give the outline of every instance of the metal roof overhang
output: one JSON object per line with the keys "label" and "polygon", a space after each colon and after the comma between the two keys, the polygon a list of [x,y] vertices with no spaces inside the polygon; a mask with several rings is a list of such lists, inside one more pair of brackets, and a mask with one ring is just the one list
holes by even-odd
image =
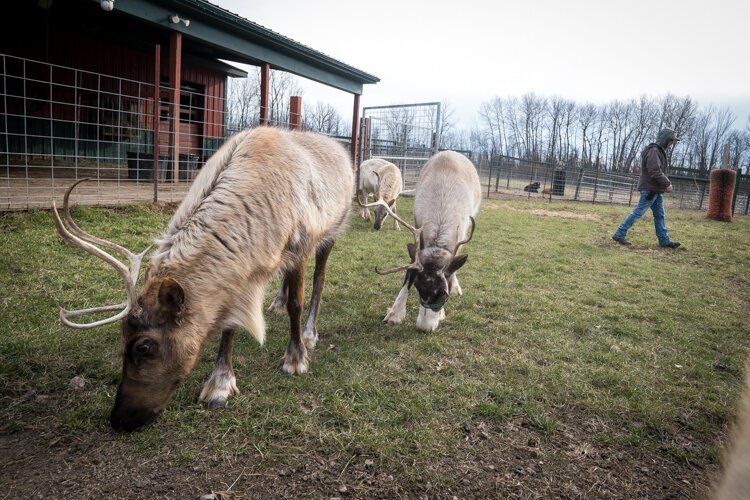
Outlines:
{"label": "metal roof overhang", "polygon": [[[270,64],[271,68],[285,71],[357,95],[362,95],[363,84],[373,84],[381,81],[376,77],[339,61],[210,3],[200,0],[116,0],[114,9],[165,29],[181,32],[186,40],[200,43],[202,51],[208,51],[207,56],[250,65]],[[173,24],[169,18],[174,14],[191,21],[189,27],[181,23]]]}

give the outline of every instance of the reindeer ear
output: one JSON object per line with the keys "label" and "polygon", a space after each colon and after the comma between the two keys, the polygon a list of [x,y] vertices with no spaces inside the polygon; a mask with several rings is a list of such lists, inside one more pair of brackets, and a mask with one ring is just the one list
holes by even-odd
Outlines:
{"label": "reindeer ear", "polygon": [[184,291],[180,284],[171,277],[166,277],[162,282],[159,289],[159,302],[162,308],[162,312],[168,317],[175,318],[184,308],[185,296]]}
{"label": "reindeer ear", "polygon": [[453,258],[450,263],[445,270],[445,274],[449,275],[454,273],[459,269],[466,263],[468,256],[467,254],[463,254]]}

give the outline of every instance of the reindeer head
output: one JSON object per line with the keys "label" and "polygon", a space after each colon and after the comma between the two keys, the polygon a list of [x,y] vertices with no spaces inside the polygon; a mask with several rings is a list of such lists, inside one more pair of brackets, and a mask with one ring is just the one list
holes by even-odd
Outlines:
{"label": "reindeer head", "polygon": [[[153,274],[149,269],[142,294],[136,298],[136,285],[142,260],[149,248],[137,255],[116,244],[93,236],[80,229],[72,219],[69,209],[69,195],[75,186],[87,179],[83,179],[70,186],[64,197],[64,223],[53,202],[53,214],[57,230],[63,239],[100,258],[114,267],[122,276],[127,293],[127,301],[122,304],[73,311],[59,310],[62,323],[71,328],[88,329],[122,320],[122,350],[123,362],[122,377],[110,419],[112,427],[117,430],[131,431],[153,421],[165,408],[178,384],[191,370],[197,358],[200,346],[193,331],[194,325],[186,310],[186,294],[182,287],[174,278],[161,276],[148,276]],[[74,323],[71,318],[88,314],[116,310],[121,312],[109,318],[89,323]],[[111,255],[95,245],[111,249],[127,258],[129,267]]]}
{"label": "reindeer head", "polygon": [[375,215],[373,228],[376,230],[380,230],[380,229],[391,211],[396,201],[395,199],[387,202],[386,203],[389,208],[387,209],[381,205],[377,205],[374,210]]}
{"label": "reindeer head", "polygon": [[129,431],[152,422],[165,408],[179,384],[191,371],[197,360],[201,345],[193,317],[186,305],[186,293],[178,281],[170,277],[148,277],[135,307],[122,322],[122,353],[123,361],[122,374],[114,406],[110,415],[110,423],[114,429]]}

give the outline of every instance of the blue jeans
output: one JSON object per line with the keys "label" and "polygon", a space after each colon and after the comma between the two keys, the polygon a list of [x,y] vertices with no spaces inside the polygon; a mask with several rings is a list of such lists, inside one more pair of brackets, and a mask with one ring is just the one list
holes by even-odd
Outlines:
{"label": "blue jeans", "polygon": [[630,227],[647,212],[650,207],[652,211],[654,219],[655,231],[660,245],[665,245],[670,243],[670,239],[665,222],[665,213],[663,195],[662,193],[656,193],[654,197],[650,200],[646,199],[649,191],[642,191],[641,195],[637,206],[626,218],[620,225],[614,235],[616,237],[625,238]]}

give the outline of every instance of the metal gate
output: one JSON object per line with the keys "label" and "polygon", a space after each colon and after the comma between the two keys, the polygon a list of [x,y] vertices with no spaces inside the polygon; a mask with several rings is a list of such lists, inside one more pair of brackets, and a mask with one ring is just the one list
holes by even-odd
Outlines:
{"label": "metal gate", "polygon": [[[430,157],[438,151],[440,145],[439,128],[441,117],[441,104],[437,102],[399,105],[370,107],[363,108],[363,117],[361,122],[360,147],[359,156],[360,162],[372,158],[382,158],[395,164],[400,168],[403,181],[403,189],[414,189],[423,166]],[[359,186],[359,171],[357,182]]]}

